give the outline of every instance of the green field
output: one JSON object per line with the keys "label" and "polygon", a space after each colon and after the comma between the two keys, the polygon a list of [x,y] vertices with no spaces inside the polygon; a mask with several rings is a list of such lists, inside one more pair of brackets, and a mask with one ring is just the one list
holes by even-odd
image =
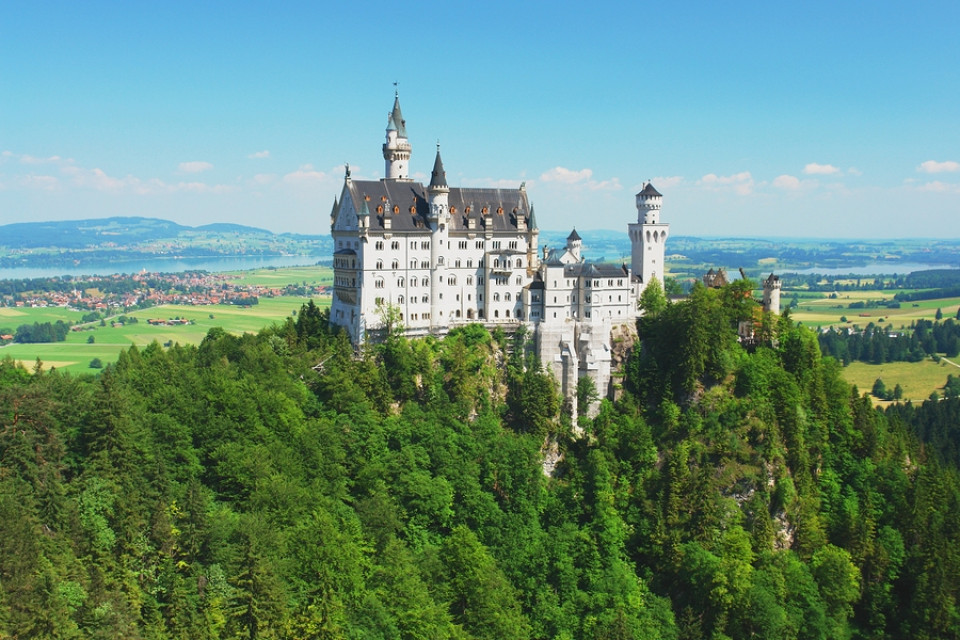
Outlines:
{"label": "green field", "polygon": [[[895,291],[861,291],[839,292],[834,299],[828,298],[827,292],[816,298],[810,299],[801,297],[799,305],[791,310],[791,317],[807,326],[864,326],[869,323],[891,324],[896,329],[908,327],[914,321],[920,319],[934,320],[937,308],[941,309],[944,318],[956,317],[957,311],[960,306],[960,298],[952,298],[900,303],[902,308],[896,309],[881,307],[862,309],[851,309],[847,307],[852,302],[891,300]],[[781,298],[782,306],[788,304],[793,295],[793,291],[783,291]],[[841,317],[846,317],[847,323],[841,322]],[[812,295],[805,291],[800,295]]]}
{"label": "green field", "polygon": [[[276,298],[261,298],[260,304],[245,308],[227,305],[199,306],[164,305],[125,314],[139,319],[138,323],[112,326],[108,320],[104,327],[98,322],[88,324],[83,331],[71,331],[64,342],[40,344],[9,344],[0,348],[0,358],[11,357],[31,369],[38,357],[46,370],[51,367],[76,373],[95,372],[89,366],[91,359],[98,358],[105,364],[115,362],[121,350],[133,345],[144,346],[156,341],[160,343],[198,344],[212,327],[221,327],[232,333],[256,332],[269,325],[283,322],[310,299],[303,297],[284,296]],[[62,308],[51,307],[40,309],[12,309],[0,308],[0,327],[15,327],[28,322],[54,322],[59,319],[77,322],[83,314]],[[177,317],[192,320],[193,324],[178,326],[154,326],[147,323],[148,319],[172,319]],[[330,306],[330,297],[315,298],[315,303],[322,308]],[[87,342],[91,336],[95,339],[93,345]]]}
{"label": "green field", "polygon": [[[887,389],[891,390],[899,383],[903,390],[903,401],[910,400],[918,403],[928,399],[933,391],[941,392],[948,374],[960,375],[960,368],[941,359],[940,363],[935,363],[929,358],[917,363],[895,362],[876,365],[857,362],[852,363],[843,369],[844,378],[850,383],[856,385],[861,394],[870,392],[877,378],[882,378]],[[885,405],[890,403],[874,399],[875,404]]]}
{"label": "green field", "polygon": [[272,287],[284,287],[288,285],[298,285],[303,283],[321,285],[333,285],[333,268],[322,266],[306,266],[304,267],[292,267],[269,269],[260,269],[248,271],[228,272],[224,273],[236,277],[236,283],[244,285],[258,285]]}

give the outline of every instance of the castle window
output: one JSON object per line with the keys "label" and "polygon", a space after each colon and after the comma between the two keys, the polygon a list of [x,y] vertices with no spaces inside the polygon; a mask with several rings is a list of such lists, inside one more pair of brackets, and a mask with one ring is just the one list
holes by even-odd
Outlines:
{"label": "castle window", "polygon": [[509,244],[509,248],[512,249],[516,249],[517,247],[517,241],[510,241]]}
{"label": "castle window", "polygon": [[376,265],[376,269],[379,270],[383,268],[383,264],[382,260],[377,260]]}
{"label": "castle window", "polygon": [[398,296],[398,300],[397,298],[398,304],[404,304],[404,296]]}
{"label": "castle window", "polygon": [[410,249],[416,249],[416,245],[417,245],[416,241],[411,241],[410,244]]}
{"label": "castle window", "polygon": [[495,310],[494,312],[494,316],[495,318],[499,318],[499,310]]}
{"label": "castle window", "polygon": [[422,286],[427,287],[429,287],[429,281],[427,277],[423,277],[425,278],[422,278]]}
{"label": "castle window", "polygon": [[404,282],[405,282],[403,277],[397,279],[397,286],[402,288],[403,286],[404,288]]}
{"label": "castle window", "polygon": [[400,245],[399,241],[393,241],[391,244],[391,248],[394,250],[398,250],[400,249]]}
{"label": "castle window", "polygon": [[521,276],[517,276],[515,281],[517,285],[521,285],[522,283],[522,278]]}
{"label": "castle window", "polygon": [[468,268],[472,268],[473,266],[473,261],[472,259],[468,259],[466,262],[466,267]]}
{"label": "castle window", "polygon": [[386,202],[387,200],[386,196],[381,196],[381,200],[382,202]]}
{"label": "castle window", "polygon": [[498,215],[502,215],[503,213],[503,209],[502,207],[498,207],[497,212]]}
{"label": "castle window", "polygon": [[505,302],[506,301],[511,301],[512,298],[510,293],[508,292],[507,291],[504,295]]}
{"label": "castle window", "polygon": [[466,281],[466,285],[473,285],[473,277],[471,276],[467,276]]}
{"label": "castle window", "polygon": [[478,295],[478,302],[483,302],[483,294],[481,293],[479,294]]}
{"label": "castle window", "polygon": [[500,249],[501,247],[501,241],[493,241],[492,245],[493,249]]}
{"label": "castle window", "polygon": [[411,269],[415,269],[417,265],[417,261],[414,259],[410,261],[410,267]]}
{"label": "castle window", "polygon": [[481,213],[485,215],[488,213],[488,207],[483,207]]}
{"label": "castle window", "polygon": [[429,269],[430,267],[429,262],[427,261],[421,261],[421,268],[424,269]]}
{"label": "castle window", "polygon": [[478,249],[483,249],[483,242],[482,240],[478,240],[477,242],[476,240],[475,247]]}
{"label": "castle window", "polygon": [[471,208],[470,206],[466,206],[465,209],[465,214],[469,214],[471,212]]}
{"label": "castle window", "polygon": [[461,266],[461,261],[460,259],[456,259],[454,264],[455,268],[460,268]]}
{"label": "castle window", "polygon": [[375,288],[384,288],[384,280],[378,277],[375,281]]}
{"label": "castle window", "polygon": [[462,250],[464,250],[468,248],[468,242],[466,241],[460,241],[458,247]]}
{"label": "castle window", "polygon": [[478,285],[483,285],[484,283],[484,276],[478,276]]}
{"label": "castle window", "polygon": [[393,260],[392,263],[392,269],[396,270],[397,269],[399,268],[399,261],[397,260]]}
{"label": "castle window", "polygon": [[382,205],[378,205],[376,211],[378,214],[382,214],[384,210]]}
{"label": "castle window", "polygon": [[395,205],[393,208],[393,213],[395,214],[399,213],[399,206]]}
{"label": "castle window", "polygon": [[428,296],[424,295],[421,299],[422,303],[428,303],[429,301],[429,300]]}
{"label": "castle window", "polygon": [[455,276],[452,276],[448,278],[448,284],[451,286],[456,286],[457,284],[457,280]]}
{"label": "castle window", "polygon": [[493,298],[494,302],[499,302],[500,300],[500,294],[498,293],[494,293]]}
{"label": "castle window", "polygon": [[377,241],[375,244],[375,248],[378,250],[383,250],[384,248],[384,242],[382,241]]}
{"label": "castle window", "polygon": [[370,201],[371,199],[372,198],[368,195],[367,195],[364,197],[365,201]]}
{"label": "castle window", "polygon": [[456,214],[456,210],[457,211],[455,206],[450,206],[450,213],[452,214]]}
{"label": "castle window", "polygon": [[439,256],[438,259],[438,265],[443,265],[444,263],[444,258],[443,256]]}

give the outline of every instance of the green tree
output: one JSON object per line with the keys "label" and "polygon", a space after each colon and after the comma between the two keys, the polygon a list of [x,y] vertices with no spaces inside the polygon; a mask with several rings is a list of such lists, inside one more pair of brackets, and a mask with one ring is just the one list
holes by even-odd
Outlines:
{"label": "green tree", "polygon": [[664,290],[658,278],[653,278],[646,286],[643,290],[638,301],[638,308],[646,314],[656,315],[665,309],[668,303]]}
{"label": "green tree", "polygon": [[943,314],[942,309],[938,307],[936,310],[935,314],[935,318],[937,321],[942,320],[943,316]]}

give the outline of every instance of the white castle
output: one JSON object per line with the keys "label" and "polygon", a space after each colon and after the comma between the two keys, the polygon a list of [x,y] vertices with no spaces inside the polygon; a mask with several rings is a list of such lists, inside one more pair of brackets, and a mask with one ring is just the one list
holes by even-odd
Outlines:
{"label": "white castle", "polygon": [[636,196],[637,222],[629,224],[632,252],[631,266],[586,262],[581,254],[582,240],[574,229],[563,249],[538,248],[538,225],[523,182],[515,189],[449,187],[438,145],[430,183],[426,186],[409,178],[411,148],[397,95],[387,123],[383,153],[386,177],[379,180],[353,180],[347,167],[342,191],[331,212],[335,279],[330,321],[345,328],[355,345],[382,331],[388,313],[400,322],[408,335],[442,334],[459,325],[476,322],[510,331],[523,325],[532,330],[542,361],[554,371],[566,397],[575,403],[577,378],[589,375],[602,396],[610,391],[611,335],[615,327],[636,324],[638,295],[655,278],[662,284],[665,245],[670,226],[660,220],[662,195],[648,182]]}

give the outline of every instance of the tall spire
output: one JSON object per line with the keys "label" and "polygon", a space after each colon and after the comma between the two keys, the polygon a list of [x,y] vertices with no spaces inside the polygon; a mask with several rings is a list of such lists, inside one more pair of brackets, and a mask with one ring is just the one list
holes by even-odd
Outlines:
{"label": "tall spire", "polygon": [[443,189],[448,189],[448,187],[438,142],[437,147],[437,152],[429,186],[430,190]]}
{"label": "tall spire", "polygon": [[405,123],[400,107],[398,92],[395,91],[395,99],[392,111],[388,115],[388,121],[386,129],[386,139],[382,149],[385,162],[385,180],[409,180],[409,161],[411,154],[411,147],[407,138]]}
{"label": "tall spire", "polygon": [[395,92],[395,100],[392,111],[389,117],[388,124],[388,129],[392,128],[396,130],[398,137],[403,138],[407,137],[405,126],[405,122],[400,108],[398,92]]}

